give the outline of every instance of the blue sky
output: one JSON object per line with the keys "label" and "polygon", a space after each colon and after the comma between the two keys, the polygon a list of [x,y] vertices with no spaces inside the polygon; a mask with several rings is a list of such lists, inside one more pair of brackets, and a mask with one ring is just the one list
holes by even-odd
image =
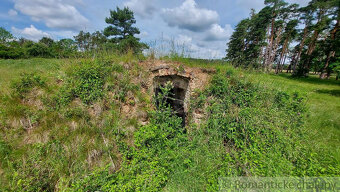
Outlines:
{"label": "blue sky", "polygon": [[[185,52],[193,57],[208,58],[222,58],[225,54],[226,44],[231,35],[236,24],[242,19],[249,16],[250,9],[254,7],[257,11],[264,7],[264,0],[1,0],[0,5],[0,20],[1,26],[12,32],[16,37],[24,37],[36,41],[45,36],[57,39],[74,37],[80,30],[92,32],[98,30],[102,30],[107,26],[104,20],[109,14],[109,10],[118,7],[128,6],[135,12],[135,16],[137,20],[137,25],[142,33],[139,36],[141,40],[155,47],[159,50],[169,42],[173,42],[178,49],[185,49]],[[290,3],[297,3],[303,6],[308,4],[309,0],[286,0]]]}

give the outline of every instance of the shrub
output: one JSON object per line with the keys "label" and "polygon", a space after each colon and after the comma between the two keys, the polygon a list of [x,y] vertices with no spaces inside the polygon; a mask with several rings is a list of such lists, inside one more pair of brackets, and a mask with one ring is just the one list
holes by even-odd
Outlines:
{"label": "shrub", "polygon": [[52,54],[48,46],[42,43],[34,43],[33,45],[27,48],[27,52],[29,56],[34,57],[52,57]]}
{"label": "shrub", "polygon": [[104,64],[97,61],[94,62],[90,61],[79,62],[77,65],[71,67],[67,74],[67,78],[66,83],[60,90],[56,98],[58,105],[65,105],[72,101],[75,98],[79,98],[83,103],[88,104],[92,103],[92,102],[96,101],[104,96],[104,85],[106,81],[108,72],[110,68]]}
{"label": "shrub", "polygon": [[36,73],[23,73],[20,75],[20,79],[12,82],[11,87],[14,91],[14,94],[16,94],[20,96],[20,97],[24,97],[24,94],[29,92],[33,87],[45,87],[46,83],[46,82],[41,76]]}
{"label": "shrub", "polygon": [[0,44],[0,58],[3,59],[14,59],[21,58],[23,56],[23,52],[21,48],[9,47],[6,46],[2,44]]}

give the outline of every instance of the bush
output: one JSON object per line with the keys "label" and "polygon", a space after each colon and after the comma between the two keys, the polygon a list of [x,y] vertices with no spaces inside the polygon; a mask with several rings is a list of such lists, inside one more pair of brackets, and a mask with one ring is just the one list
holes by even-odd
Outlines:
{"label": "bush", "polygon": [[4,45],[0,44],[0,58],[3,59],[14,59],[21,58],[23,56],[23,52],[21,48],[8,47]]}
{"label": "bush", "polygon": [[75,98],[79,98],[83,103],[88,104],[92,103],[92,102],[96,101],[104,96],[104,85],[106,81],[108,72],[110,71],[110,67],[98,61],[93,62],[91,61],[84,61],[70,67],[68,72],[66,82],[60,90],[55,98],[58,105],[66,105],[70,102]]}
{"label": "bush", "polygon": [[52,57],[52,54],[48,46],[42,43],[34,43],[33,45],[27,48],[27,52],[29,56],[34,57]]}
{"label": "bush", "polygon": [[33,87],[43,87],[46,85],[46,81],[45,80],[41,78],[41,76],[35,73],[22,73],[19,80],[15,81],[12,82],[11,87],[14,91],[14,94],[21,96],[19,97],[24,97],[24,94],[29,92]]}
{"label": "bush", "polygon": [[106,70],[105,67],[99,64],[87,63],[85,63],[75,68],[72,74],[71,73],[72,78],[70,84],[74,85],[73,90],[73,92],[75,97],[79,97],[83,102],[88,104],[94,101],[95,101],[103,96],[104,87]]}
{"label": "bush", "polygon": [[126,53],[131,50],[135,53],[141,53],[144,49],[148,49],[148,46],[145,44],[138,41],[140,40],[132,36],[130,36],[126,39],[123,39],[119,42],[118,47],[120,52],[122,53]]}

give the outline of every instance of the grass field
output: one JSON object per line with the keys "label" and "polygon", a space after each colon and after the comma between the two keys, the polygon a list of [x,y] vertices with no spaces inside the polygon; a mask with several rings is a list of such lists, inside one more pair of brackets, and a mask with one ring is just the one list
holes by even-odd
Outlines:
{"label": "grass field", "polygon": [[49,59],[35,58],[33,59],[11,60],[0,60],[0,91],[2,91],[5,93],[9,93],[10,82],[15,79],[19,77],[21,73],[39,72],[43,72],[47,77],[51,73],[52,73],[56,72],[59,68],[60,64],[64,62],[64,60],[60,59]]}
{"label": "grass field", "polygon": [[340,141],[340,81],[335,81],[335,77],[329,80],[321,80],[316,76],[311,76],[307,78],[298,78],[300,79],[293,78],[288,74],[281,74],[279,75],[269,74],[249,73],[250,78],[263,84],[290,92],[299,91],[307,96],[309,111],[309,115],[306,127],[310,130],[311,136],[310,141],[305,141],[316,147],[322,148],[337,156],[337,159],[340,159],[340,147],[339,149]]}

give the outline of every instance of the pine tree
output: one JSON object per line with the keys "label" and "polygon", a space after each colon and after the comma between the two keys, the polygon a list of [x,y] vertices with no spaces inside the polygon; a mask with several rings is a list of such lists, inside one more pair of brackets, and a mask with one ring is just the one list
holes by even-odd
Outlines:
{"label": "pine tree", "polygon": [[149,47],[145,44],[139,42],[140,39],[135,37],[136,34],[140,34],[139,29],[133,26],[136,22],[134,17],[134,13],[127,7],[121,9],[117,7],[116,10],[110,10],[110,16],[105,19],[106,23],[110,25],[104,29],[104,34],[107,38],[112,37],[110,40],[117,49],[122,52],[126,52],[132,49],[136,53],[140,52],[144,49],[146,49]]}
{"label": "pine tree", "polygon": [[262,54],[263,48],[266,44],[265,40],[266,38],[266,31],[268,25],[269,25],[271,18],[272,8],[268,7],[263,8],[259,13],[254,15],[251,19],[251,23],[249,31],[247,35],[247,46],[244,52],[245,52],[246,61],[244,65],[247,67],[258,69],[261,67]]}
{"label": "pine tree", "polygon": [[309,40],[309,42],[308,47],[303,60],[300,64],[296,75],[299,76],[307,76],[309,72],[311,67],[312,55],[316,47],[316,44],[318,39],[320,35],[324,30],[328,28],[331,22],[328,16],[329,12],[333,7],[334,6],[332,6],[334,2],[331,0],[312,0],[309,5],[315,14],[316,12],[316,24],[312,25],[313,33]]}
{"label": "pine tree", "polygon": [[299,20],[303,20],[305,26],[302,33],[299,34],[301,38],[300,37],[300,42],[298,48],[298,52],[297,50],[296,55],[292,61],[291,66],[292,64],[293,75],[296,75],[297,73],[297,66],[300,61],[301,55],[303,51],[304,45],[305,47],[305,42],[311,30],[312,23],[314,19],[313,12],[311,4],[308,5],[308,6],[300,8],[299,11],[301,15]]}
{"label": "pine tree", "polygon": [[249,19],[244,19],[238,23],[235,30],[230,39],[230,40],[227,44],[228,47],[226,51],[227,51],[227,55],[226,57],[233,65],[237,67],[244,62],[244,51],[247,47],[246,40],[247,33],[249,29],[250,21]]}
{"label": "pine tree", "polygon": [[284,58],[285,58],[290,44],[292,40],[296,38],[297,34],[298,33],[296,28],[298,24],[298,20],[294,19],[295,20],[290,20],[287,24],[284,31],[285,31],[282,38],[282,47],[279,60],[276,69],[276,73],[279,73],[281,69],[282,71],[282,67],[284,64]]}
{"label": "pine tree", "polygon": [[134,13],[127,7],[121,9],[117,6],[116,10],[110,10],[110,16],[105,19],[106,23],[110,25],[104,29],[104,34],[108,37],[114,36],[113,37],[114,41],[118,41],[123,39],[127,39],[128,37],[132,37],[136,34],[140,34],[140,32],[138,28],[131,26],[136,23],[136,21],[134,17]]}
{"label": "pine tree", "polygon": [[272,70],[271,69],[272,63],[273,62],[276,51],[272,50],[275,49],[275,45],[278,41],[278,39],[275,39],[275,36],[279,36],[281,32],[282,28],[282,26],[278,26],[279,23],[282,23],[282,21],[277,22],[276,19],[281,16],[280,15],[282,11],[282,10],[287,4],[285,1],[281,0],[265,0],[265,5],[266,5],[271,8],[271,16],[270,31],[270,35],[268,41],[268,42],[264,56],[263,67],[268,71]]}
{"label": "pine tree", "polygon": [[337,51],[339,54],[340,48],[340,37],[339,33],[340,23],[340,2],[338,1],[334,1],[332,2],[333,4],[334,10],[332,14],[333,15],[333,19],[337,22],[336,23],[330,32],[330,33],[326,41],[328,42],[328,46],[326,46],[327,48],[325,55],[327,56],[325,62],[320,74],[320,78],[323,79],[330,76],[330,71],[329,66],[332,58],[334,58]]}

